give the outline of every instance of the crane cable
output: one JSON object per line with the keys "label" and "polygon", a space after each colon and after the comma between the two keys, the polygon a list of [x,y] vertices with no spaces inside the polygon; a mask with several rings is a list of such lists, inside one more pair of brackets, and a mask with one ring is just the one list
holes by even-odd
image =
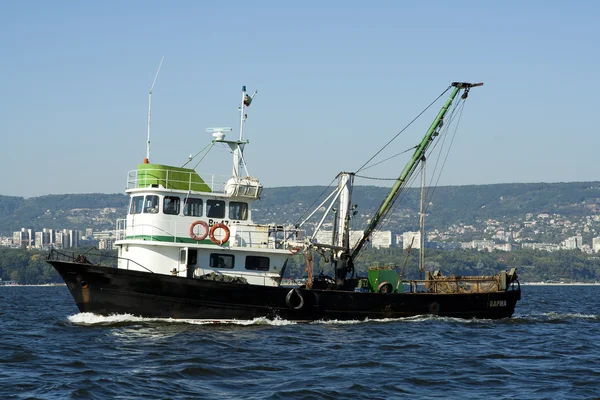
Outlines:
{"label": "crane cable", "polygon": [[362,170],[378,155],[390,144],[401,134],[407,129],[424,113],[444,95],[452,86],[450,86],[445,90],[434,100],[422,111],[388,142],[379,150],[366,162],[355,172],[357,173]]}
{"label": "crane cable", "polygon": [[[449,129],[456,116],[458,108],[458,121],[456,125],[447,151],[441,166],[436,182],[431,191],[427,190],[426,198],[428,199],[424,212],[427,211],[433,195],[441,177],[441,173],[443,170],[458,129],[466,101],[462,99],[455,104],[450,113],[448,122],[443,130],[440,134],[444,139],[440,142],[438,140],[430,150],[429,154],[433,153],[438,144],[442,143],[440,150],[444,148],[444,144],[446,140]],[[381,225],[383,225],[387,222],[389,222],[389,217],[392,213],[398,201],[405,197],[406,191],[401,191],[400,195],[393,199],[389,211],[383,219]],[[364,179],[381,180],[386,180],[393,181],[398,179],[396,178],[379,178],[356,175],[356,176]],[[412,185],[418,174],[413,173],[407,180],[407,185],[403,185],[404,187]],[[435,176],[440,157],[442,152],[440,151],[438,155],[432,176]],[[410,150],[408,149],[376,164],[372,165],[373,166],[381,163],[397,156]],[[422,165],[420,165],[420,169],[422,172]]]}

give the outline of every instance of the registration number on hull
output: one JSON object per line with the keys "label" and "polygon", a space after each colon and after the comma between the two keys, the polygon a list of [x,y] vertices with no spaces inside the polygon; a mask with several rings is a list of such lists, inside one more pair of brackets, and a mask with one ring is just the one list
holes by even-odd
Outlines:
{"label": "registration number on hull", "polygon": [[490,308],[501,307],[506,307],[507,303],[506,304],[506,300],[494,300],[489,302],[489,306]]}

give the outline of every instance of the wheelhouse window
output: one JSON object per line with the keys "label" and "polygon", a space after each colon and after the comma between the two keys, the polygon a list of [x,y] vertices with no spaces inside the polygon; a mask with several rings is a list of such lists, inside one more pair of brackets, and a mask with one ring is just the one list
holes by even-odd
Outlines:
{"label": "wheelhouse window", "polygon": [[249,270],[268,271],[270,266],[270,260],[268,257],[256,256],[246,256],[245,269]]}
{"label": "wheelhouse window", "polygon": [[212,268],[223,268],[234,269],[234,256],[229,254],[210,254],[209,265]]}
{"label": "wheelhouse window", "polygon": [[145,199],[144,206],[144,213],[158,213],[159,205],[159,197],[155,195],[147,195]]}
{"label": "wheelhouse window", "polygon": [[225,216],[225,202],[220,200],[207,200],[206,203],[207,209],[206,213],[208,218],[224,218]]}
{"label": "wheelhouse window", "polygon": [[131,202],[129,213],[132,214],[138,214],[142,212],[144,200],[144,196],[136,196],[132,197]]}
{"label": "wheelhouse window", "polygon": [[187,198],[184,203],[184,207],[183,212],[185,216],[191,216],[198,217],[202,216],[202,213],[203,203],[202,199]]}
{"label": "wheelhouse window", "polygon": [[166,214],[178,215],[180,210],[180,198],[176,196],[165,196],[163,200],[163,213]]}
{"label": "wheelhouse window", "polygon": [[244,202],[229,202],[229,218],[233,220],[248,220],[248,204]]}

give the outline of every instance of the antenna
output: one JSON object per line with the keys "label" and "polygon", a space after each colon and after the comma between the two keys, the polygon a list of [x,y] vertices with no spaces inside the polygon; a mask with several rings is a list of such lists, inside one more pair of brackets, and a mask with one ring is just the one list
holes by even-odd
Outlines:
{"label": "antenna", "polygon": [[246,86],[242,86],[242,99],[240,109],[240,121],[239,140],[237,146],[233,150],[233,164],[234,162],[233,171],[233,177],[237,179],[242,168],[245,163],[243,159],[243,126],[247,116],[245,112],[245,107],[249,107],[253,99],[257,93],[256,90],[250,97],[246,92]]}
{"label": "antenna", "polygon": [[151,105],[152,91],[156,82],[161,67],[164,59],[164,56],[162,56],[161,60],[159,65],[154,79],[150,89],[149,92],[148,118],[147,135],[147,150],[146,157],[144,160],[145,164],[149,163],[150,153],[150,137],[151,115]]}
{"label": "antenna", "polygon": [[242,141],[243,139],[243,124],[245,121],[247,116],[245,113],[245,107],[249,107],[251,103],[258,91],[257,90],[250,96],[246,94],[246,86],[242,86],[242,100],[240,108],[240,123],[239,140]]}

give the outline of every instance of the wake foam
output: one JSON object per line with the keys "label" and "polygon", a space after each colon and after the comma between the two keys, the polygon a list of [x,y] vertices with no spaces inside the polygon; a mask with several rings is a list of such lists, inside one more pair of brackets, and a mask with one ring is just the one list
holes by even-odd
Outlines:
{"label": "wake foam", "polygon": [[[263,317],[247,320],[213,320],[191,319],[157,318],[150,318],[137,316],[130,314],[116,314],[105,316],[89,313],[79,313],[66,317],[71,324],[81,326],[119,326],[138,323],[188,324],[193,325],[201,325],[226,324],[244,326],[261,325],[280,326],[295,325],[301,323],[320,325],[347,325],[393,323],[420,323],[434,321],[470,324],[490,323],[496,321],[489,319],[465,319],[432,315],[419,315],[410,317],[356,320],[328,320],[306,321],[291,321],[278,318],[270,319]],[[578,318],[585,319],[598,319],[598,315],[545,313],[534,315],[516,315],[507,321],[516,321],[523,320],[534,321],[542,319],[551,320],[557,320]]]}
{"label": "wake foam", "polygon": [[325,320],[311,321],[310,323],[314,324],[335,325],[353,325],[357,324],[380,323],[403,322],[421,322],[428,321],[434,319],[441,319],[443,318],[431,315],[417,315],[417,316],[398,318],[367,319],[363,320]]}
{"label": "wake foam", "polygon": [[105,316],[85,312],[72,315],[67,318],[69,322],[75,325],[86,326],[101,326],[124,325],[134,323],[149,323],[184,324],[200,325],[223,324],[229,324],[246,326],[249,325],[267,325],[280,326],[297,324],[296,322],[287,320],[277,319],[271,320],[263,317],[250,320],[209,320],[187,319],[159,318],[149,318],[137,316],[130,314],[116,314]]}
{"label": "wake foam", "polygon": [[593,314],[571,313],[564,313],[564,314],[553,312],[547,312],[549,313],[545,313],[541,314],[541,315],[550,319],[597,319],[600,317],[597,315]]}
{"label": "wake foam", "polygon": [[600,315],[594,314],[572,313],[542,312],[544,313],[536,313],[516,314],[509,320],[516,322],[549,322],[553,323],[560,322],[567,322],[573,320],[600,320]]}

